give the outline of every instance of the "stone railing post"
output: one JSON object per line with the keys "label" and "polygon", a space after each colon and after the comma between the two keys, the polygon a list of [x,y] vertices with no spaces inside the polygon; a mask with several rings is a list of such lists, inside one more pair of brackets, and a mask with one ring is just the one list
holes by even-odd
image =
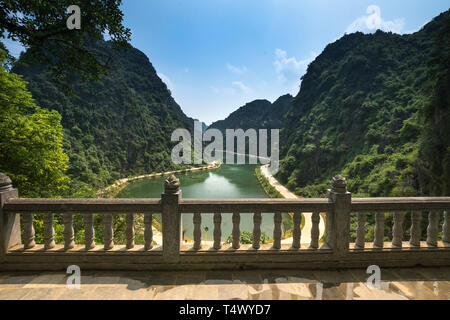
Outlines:
{"label": "stone railing post", "polygon": [[349,250],[350,230],[351,193],[346,190],[346,179],[340,175],[336,175],[331,182],[331,189],[328,189],[328,196],[329,202],[333,203],[333,209],[330,215],[327,214],[326,220],[327,226],[326,244],[329,248],[333,249],[334,253],[339,256],[346,254]]}
{"label": "stone railing post", "polygon": [[10,213],[6,214],[3,210],[4,202],[9,198],[18,198],[18,190],[13,188],[11,180],[6,174],[0,173],[0,257],[6,253],[8,249],[16,245],[21,244],[20,221],[20,215],[18,214]]}
{"label": "stone railing post", "polygon": [[163,256],[166,261],[175,263],[179,261],[180,243],[181,245],[181,230],[182,226],[181,219],[181,215],[179,211],[179,201],[180,203],[182,193],[180,188],[179,181],[173,174],[167,179],[165,180],[164,189],[164,193],[162,193],[161,201],[162,215],[163,251]]}

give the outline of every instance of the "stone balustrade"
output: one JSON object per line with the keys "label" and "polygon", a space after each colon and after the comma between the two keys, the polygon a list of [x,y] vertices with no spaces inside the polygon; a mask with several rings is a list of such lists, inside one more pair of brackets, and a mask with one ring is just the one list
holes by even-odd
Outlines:
{"label": "stone balustrade", "polygon": [[[18,198],[18,193],[7,176],[0,174],[0,270],[59,270],[73,264],[85,269],[161,270],[213,269],[280,268],[318,268],[322,269],[356,267],[366,267],[373,264],[383,266],[450,265],[450,232],[448,210],[450,206],[450,197],[356,198],[352,198],[346,187],[345,179],[339,175],[333,178],[327,198],[299,199],[183,199],[178,179],[172,175],[166,181],[161,198],[155,199],[34,199]],[[253,214],[253,244],[240,244],[240,222],[242,214]],[[125,214],[126,228],[125,233],[126,245],[114,245],[113,218],[115,214]],[[274,229],[271,243],[260,243],[262,213],[274,213],[273,223]],[[213,244],[207,245],[201,242],[202,214],[213,214]],[[193,213],[193,244],[187,245],[182,243],[182,216]],[[292,243],[286,245],[282,240],[282,212],[292,212]],[[312,212],[310,243],[306,246],[302,241],[301,212]],[[153,245],[152,216],[157,213],[161,214],[163,245]],[[75,244],[73,223],[75,215],[83,215],[85,244]],[[230,213],[232,222],[232,244],[224,244],[222,240],[222,217]],[[43,244],[36,244],[33,224],[34,214],[44,214]],[[144,214],[144,245],[135,245],[135,214]],[[64,245],[55,244],[54,214],[62,214],[64,227]],[[94,214],[103,214],[103,245],[96,245],[95,238]],[[374,242],[365,243],[367,220],[370,215],[375,215]],[[350,218],[354,214],[357,220],[355,243],[350,242]],[[385,235],[386,213],[393,213],[392,235]],[[422,212],[428,212],[426,241],[422,241]],[[405,239],[405,215],[411,213],[410,239]],[[319,239],[319,219],[326,219],[325,237]],[[386,243],[386,237],[393,240]]]}

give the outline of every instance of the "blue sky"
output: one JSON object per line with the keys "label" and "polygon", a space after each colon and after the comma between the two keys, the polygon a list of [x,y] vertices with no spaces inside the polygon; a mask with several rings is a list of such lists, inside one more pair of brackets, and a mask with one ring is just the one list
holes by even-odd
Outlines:
{"label": "blue sky", "polygon": [[[358,31],[373,32],[378,28],[398,33],[413,33],[437,15],[449,8],[448,0],[371,1],[359,0],[336,1],[332,0],[124,0],[122,7],[124,14],[124,24],[132,30],[132,44],[147,55],[161,77],[171,90],[172,94],[187,115],[208,123],[222,119],[247,102],[257,99],[267,99],[271,101],[286,93],[297,95],[301,77],[308,65],[326,46],[346,33]],[[11,48],[17,52],[18,47],[10,44]]]}

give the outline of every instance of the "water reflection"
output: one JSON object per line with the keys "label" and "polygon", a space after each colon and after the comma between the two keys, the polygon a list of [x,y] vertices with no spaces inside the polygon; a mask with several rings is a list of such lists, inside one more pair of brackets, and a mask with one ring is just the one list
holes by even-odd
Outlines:
{"label": "water reflection", "polygon": [[[207,171],[203,171],[177,175],[180,181],[183,198],[200,199],[198,198],[217,199],[258,198],[267,198],[267,196],[257,180],[254,171],[257,165],[250,165],[223,165],[218,169]],[[119,193],[117,197],[122,198],[159,198],[163,191],[164,177],[149,179],[137,181],[132,183]],[[209,214],[202,214],[202,240],[212,241],[213,237],[213,213]],[[273,213],[263,213],[262,218],[261,230],[271,237],[273,233]],[[225,213],[222,216],[222,239],[225,240],[231,234],[232,228],[232,215]],[[183,228],[185,232],[185,237],[193,238],[193,214],[183,214]],[[245,231],[252,232],[253,228],[253,218],[252,214],[241,213],[240,231]],[[204,226],[208,227],[208,232],[204,231]]]}

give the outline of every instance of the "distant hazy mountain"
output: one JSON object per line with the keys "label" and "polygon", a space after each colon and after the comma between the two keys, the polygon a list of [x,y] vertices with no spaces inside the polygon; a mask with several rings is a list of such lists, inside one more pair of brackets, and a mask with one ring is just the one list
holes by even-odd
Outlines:
{"label": "distant hazy mountain", "polygon": [[211,128],[216,128],[222,131],[226,129],[238,129],[240,128],[246,130],[250,128],[258,129],[283,128],[283,117],[292,106],[291,102],[292,96],[288,94],[286,94],[277,99],[274,103],[271,103],[267,100],[255,100],[244,105],[229,115],[226,119],[215,122],[208,127]]}

